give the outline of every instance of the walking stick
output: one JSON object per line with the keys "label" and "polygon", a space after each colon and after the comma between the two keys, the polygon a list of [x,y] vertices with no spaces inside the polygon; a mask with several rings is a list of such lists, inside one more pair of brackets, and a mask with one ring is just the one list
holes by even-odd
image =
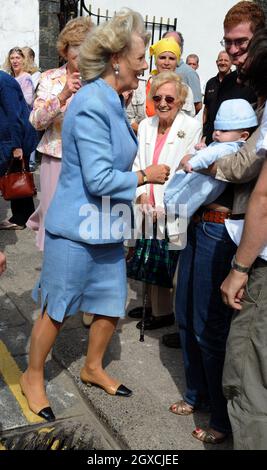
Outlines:
{"label": "walking stick", "polygon": [[145,283],[145,289],[143,303],[142,317],[141,322],[140,334],[140,338],[139,340],[140,342],[144,342],[144,333],[145,327],[146,309],[147,304],[148,292],[147,286]]}

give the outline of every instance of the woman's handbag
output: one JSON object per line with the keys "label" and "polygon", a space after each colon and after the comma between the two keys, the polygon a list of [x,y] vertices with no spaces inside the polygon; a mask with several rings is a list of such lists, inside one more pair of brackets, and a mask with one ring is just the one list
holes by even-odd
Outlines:
{"label": "woman's handbag", "polygon": [[142,281],[146,283],[157,285],[168,288],[173,288],[173,279],[177,264],[179,255],[179,251],[170,250],[169,247],[168,239],[161,240],[156,238],[150,239],[141,238],[143,239],[137,239],[133,255],[127,262],[127,277]]}
{"label": "woman's handbag", "polygon": [[[12,200],[35,196],[37,192],[34,182],[33,174],[27,171],[25,167],[24,159],[20,160],[12,158],[10,165],[5,174],[0,179],[0,188],[2,195],[5,200]],[[14,164],[14,160],[16,162],[17,170],[12,172],[12,168]]]}

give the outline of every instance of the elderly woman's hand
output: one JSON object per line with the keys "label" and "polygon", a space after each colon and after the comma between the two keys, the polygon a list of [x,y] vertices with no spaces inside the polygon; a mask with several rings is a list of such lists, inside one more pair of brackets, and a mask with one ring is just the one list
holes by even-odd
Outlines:
{"label": "elderly woman's hand", "polygon": [[145,171],[147,177],[147,181],[148,183],[157,184],[163,184],[168,180],[170,172],[170,168],[168,165],[162,164],[158,164],[160,165],[151,165],[146,168]]}
{"label": "elderly woman's hand", "polygon": [[153,213],[153,207],[150,202],[149,196],[145,193],[143,193],[136,199],[136,203],[140,205],[141,212],[146,214]]}
{"label": "elderly woman's hand", "polygon": [[148,204],[149,204],[149,196],[145,193],[141,194],[136,200],[136,203],[141,205]]}
{"label": "elderly woman's hand", "polygon": [[142,193],[136,200],[136,202],[139,206],[142,213],[153,217],[153,222],[156,222],[157,218],[162,218],[163,215],[164,217],[165,212],[163,207],[155,207],[151,204],[149,196],[145,193]]}
{"label": "elderly woman's hand", "polygon": [[58,94],[58,98],[60,101],[61,106],[65,105],[67,100],[72,96],[72,94],[76,93],[81,87],[80,73],[78,72],[74,72],[68,76],[67,79],[66,83],[63,89],[59,95]]}

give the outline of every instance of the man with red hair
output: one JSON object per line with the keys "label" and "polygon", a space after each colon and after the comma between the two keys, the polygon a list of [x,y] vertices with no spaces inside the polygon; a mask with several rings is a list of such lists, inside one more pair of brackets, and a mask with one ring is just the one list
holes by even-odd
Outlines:
{"label": "man with red hair", "polygon": [[265,16],[263,10],[256,2],[244,0],[239,2],[230,9],[226,15],[224,21],[224,37],[222,42],[231,58],[232,64],[236,66],[239,72],[247,57],[247,51],[249,43],[256,31],[265,27]]}
{"label": "man with red hair", "polygon": [[[240,80],[242,73],[242,66],[246,59],[248,46],[255,32],[265,27],[265,18],[264,13],[260,6],[255,1],[244,1],[239,2],[230,9],[227,13],[224,20],[224,36],[221,43],[230,57],[232,64],[236,66],[236,70],[225,77],[218,90],[216,104],[212,109],[209,118],[210,122],[214,122],[216,114],[221,103],[228,99],[242,98],[252,104],[256,104],[256,96],[253,90],[248,86],[243,85]],[[213,126],[210,125],[205,135],[206,138],[205,143],[208,145],[212,140]]]}

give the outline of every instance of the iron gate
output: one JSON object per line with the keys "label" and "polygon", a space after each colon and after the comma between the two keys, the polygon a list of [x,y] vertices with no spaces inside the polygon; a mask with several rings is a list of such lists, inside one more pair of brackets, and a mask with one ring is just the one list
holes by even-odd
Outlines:
{"label": "iron gate", "polygon": [[[105,11],[105,14],[101,13],[100,8],[97,9],[97,13],[92,12],[92,6],[90,3],[87,7],[87,2],[84,0],[60,0],[60,15],[59,13],[60,30],[64,27],[67,21],[78,16],[85,16],[87,15],[91,16],[95,24],[98,25],[103,22],[109,20],[112,16],[108,10]],[[169,31],[176,30],[177,26],[177,17],[172,20],[168,17],[166,21],[161,17],[158,22],[154,15],[151,21],[147,14],[144,19],[145,25],[146,30],[150,32],[151,36],[151,44],[159,40],[162,36],[164,32]],[[150,70],[152,65],[152,58],[150,64]]]}

